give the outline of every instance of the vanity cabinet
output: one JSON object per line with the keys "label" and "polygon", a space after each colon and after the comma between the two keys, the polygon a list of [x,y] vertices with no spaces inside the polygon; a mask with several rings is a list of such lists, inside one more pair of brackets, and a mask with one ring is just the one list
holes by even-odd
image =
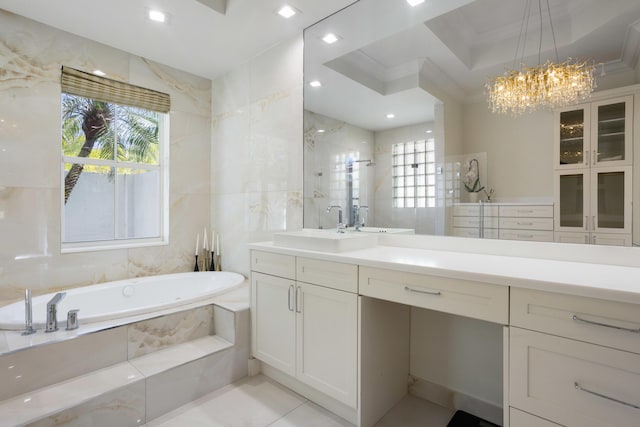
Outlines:
{"label": "vanity cabinet", "polygon": [[554,169],[558,170],[569,169],[577,169],[604,166],[628,166],[632,164],[633,96],[625,96],[616,98],[566,107],[555,112],[554,152]]}
{"label": "vanity cabinet", "polygon": [[255,358],[295,378],[301,382],[353,408],[357,406],[358,333],[357,266],[253,250],[251,254],[252,322],[252,351]]}
{"label": "vanity cabinet", "polygon": [[626,426],[637,425],[640,407],[640,343],[637,338],[640,331],[640,311],[632,304],[522,289],[511,288],[511,307],[509,385],[511,407],[567,427]]}

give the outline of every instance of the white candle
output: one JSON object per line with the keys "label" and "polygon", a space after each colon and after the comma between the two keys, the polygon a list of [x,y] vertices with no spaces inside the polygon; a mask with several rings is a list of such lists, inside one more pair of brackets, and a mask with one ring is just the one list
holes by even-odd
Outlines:
{"label": "white candle", "polygon": [[[207,232],[206,227],[204,229],[204,235],[203,248],[205,251],[208,250]],[[213,242],[212,243],[213,245]]]}
{"label": "white candle", "polygon": [[211,237],[211,244],[212,246],[211,251],[214,252],[215,252],[215,238],[214,240],[215,233],[213,229],[212,228]]}
{"label": "white candle", "polygon": [[216,252],[219,256],[220,254],[220,248],[219,233],[216,237]]}
{"label": "white candle", "polygon": [[199,234],[197,234],[197,237],[195,249],[195,253],[196,257],[198,255],[199,243]]}

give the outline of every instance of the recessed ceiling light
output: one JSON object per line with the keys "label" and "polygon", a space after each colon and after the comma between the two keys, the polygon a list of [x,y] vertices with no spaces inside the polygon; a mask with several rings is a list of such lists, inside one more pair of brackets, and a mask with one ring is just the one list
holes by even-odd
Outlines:
{"label": "recessed ceiling light", "polygon": [[309,84],[310,86],[315,88],[323,86],[322,85],[322,83],[320,81],[316,80],[309,82]]}
{"label": "recessed ceiling light", "polygon": [[97,69],[93,71],[93,75],[94,74],[98,76],[106,76],[106,73],[98,69]]}
{"label": "recessed ceiling light", "polygon": [[387,113],[389,114],[386,114],[386,118],[389,119],[391,119],[395,117],[395,114],[391,113]]}
{"label": "recessed ceiling light", "polygon": [[281,16],[287,19],[290,18],[296,14],[297,12],[295,9],[288,5],[284,5],[281,9],[279,9],[277,13]]}
{"label": "recessed ceiling light", "polygon": [[163,23],[166,21],[166,14],[160,11],[156,10],[149,10],[148,13],[148,17],[150,20],[158,22]]}
{"label": "recessed ceiling light", "polygon": [[426,0],[407,0],[407,3],[411,6],[413,7],[424,2]]}
{"label": "recessed ceiling light", "polygon": [[323,133],[326,131],[323,129],[319,129],[318,128],[317,133]]}
{"label": "recessed ceiling light", "polygon": [[433,132],[432,130],[426,130],[426,133],[429,134]]}
{"label": "recessed ceiling light", "polygon": [[327,33],[322,39],[325,43],[330,44],[334,43],[339,40],[338,36],[332,33]]}

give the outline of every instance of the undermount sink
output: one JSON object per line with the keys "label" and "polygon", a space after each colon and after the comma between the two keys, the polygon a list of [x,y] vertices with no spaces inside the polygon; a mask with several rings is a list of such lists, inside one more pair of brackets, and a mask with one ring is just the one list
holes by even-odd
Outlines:
{"label": "undermount sink", "polygon": [[373,233],[339,233],[334,230],[305,229],[297,231],[274,233],[274,245],[282,247],[327,252],[342,252],[368,248],[375,246],[377,243],[377,234]]}

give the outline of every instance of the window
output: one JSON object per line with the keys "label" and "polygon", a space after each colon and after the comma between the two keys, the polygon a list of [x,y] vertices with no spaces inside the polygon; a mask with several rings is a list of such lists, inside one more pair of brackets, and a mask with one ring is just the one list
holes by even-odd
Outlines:
{"label": "window", "polygon": [[393,207],[398,208],[431,207],[435,207],[436,188],[435,184],[436,180],[435,153],[435,139],[431,139],[394,144],[392,151]]}
{"label": "window", "polygon": [[[69,69],[63,68],[63,81],[61,98],[62,116],[62,237],[63,251],[85,250],[89,248],[128,247],[162,243],[167,241],[168,217],[167,177],[168,173],[167,148],[162,136],[166,133],[166,115],[153,105],[145,104],[144,99],[139,102],[117,96],[123,93],[118,88],[146,90],[71,69],[81,77],[87,74],[90,79],[90,90],[77,90],[78,86],[65,85],[65,72]],[[95,90],[94,79],[101,83],[116,83],[109,89],[114,95]]]}

